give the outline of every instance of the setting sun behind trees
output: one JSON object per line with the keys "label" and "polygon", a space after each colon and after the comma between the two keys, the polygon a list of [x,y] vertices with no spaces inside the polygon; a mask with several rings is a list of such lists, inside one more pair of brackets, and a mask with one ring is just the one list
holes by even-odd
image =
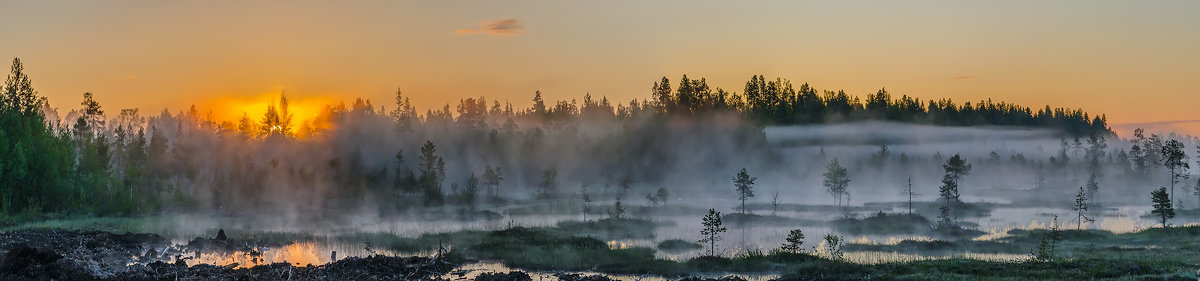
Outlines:
{"label": "setting sun behind trees", "polygon": [[[327,119],[331,116],[333,111],[344,111],[347,106],[340,99],[326,96],[294,96],[281,92],[266,93],[252,97],[223,96],[199,104],[198,110],[205,113],[210,122],[218,124],[224,129],[237,131],[242,134],[256,137],[268,135],[272,133],[289,135],[294,137],[303,138],[311,136],[314,132],[330,128],[330,123]],[[277,117],[268,117],[269,110],[274,107]],[[286,100],[286,109],[280,101]]]}

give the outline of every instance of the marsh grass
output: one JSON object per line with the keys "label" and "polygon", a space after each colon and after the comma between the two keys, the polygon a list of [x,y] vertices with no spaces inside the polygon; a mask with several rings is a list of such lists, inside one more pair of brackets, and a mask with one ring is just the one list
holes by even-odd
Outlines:
{"label": "marsh grass", "polygon": [[89,216],[81,217],[70,217],[50,215],[42,218],[28,220],[20,219],[14,219],[11,224],[2,228],[4,231],[8,231],[32,229],[52,229],[75,230],[90,230],[112,232],[116,233],[133,232],[153,232],[155,223],[145,218],[137,217],[93,217]]}

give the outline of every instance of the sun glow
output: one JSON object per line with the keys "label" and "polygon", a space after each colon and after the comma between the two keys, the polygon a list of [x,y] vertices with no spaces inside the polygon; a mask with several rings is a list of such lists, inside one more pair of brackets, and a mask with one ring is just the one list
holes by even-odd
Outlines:
{"label": "sun glow", "polygon": [[[287,113],[291,115],[291,120],[289,124],[293,133],[297,133],[320,116],[327,106],[338,104],[342,100],[331,96],[308,96],[288,95],[278,92],[272,92],[249,96],[235,96],[231,95],[218,97],[198,104],[197,109],[207,118],[216,123],[230,122],[235,128],[244,115],[254,122],[256,126],[261,126],[269,107],[273,105],[279,107],[281,94],[287,98]],[[282,126],[272,126],[271,130],[280,130]],[[282,112],[283,108],[276,108]]]}

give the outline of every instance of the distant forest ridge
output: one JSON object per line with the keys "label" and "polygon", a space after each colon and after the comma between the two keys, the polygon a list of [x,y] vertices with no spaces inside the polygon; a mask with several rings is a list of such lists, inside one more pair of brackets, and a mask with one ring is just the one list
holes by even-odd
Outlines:
{"label": "distant forest ridge", "polygon": [[[576,99],[556,101],[552,106],[547,104],[540,91],[535,92],[530,108],[514,110],[508,101],[503,107],[498,100],[493,100],[490,109],[485,97],[462,99],[455,108],[457,115],[451,112],[451,107],[448,103],[441,110],[431,109],[421,117],[399,90],[396,95],[397,110],[390,113],[399,119],[456,120],[477,120],[486,116],[519,117],[545,121],[561,121],[571,119],[631,118],[644,115],[665,116],[690,116],[717,113],[737,113],[759,125],[793,125],[838,123],[876,120],[948,126],[972,126],[981,125],[1034,127],[1055,129],[1069,135],[1082,136],[1098,134],[1115,135],[1107,123],[1105,115],[1092,115],[1080,109],[1052,108],[1048,105],[1038,110],[1006,102],[995,102],[990,99],[959,104],[950,99],[942,99],[925,101],[905,95],[895,99],[885,88],[863,98],[849,95],[843,91],[818,90],[805,83],[796,88],[786,79],[767,80],[761,75],[751,76],[742,93],[730,92],[720,88],[711,88],[704,79],[690,79],[684,74],[673,90],[669,79],[665,77],[651,86],[651,97],[614,104],[605,97],[596,100],[589,94],[584,95],[582,105]],[[353,110],[375,110],[371,103],[360,99],[354,103]],[[331,111],[347,111],[344,106]]]}
{"label": "distant forest ridge", "polygon": [[683,75],[674,91],[670,87],[670,81],[665,77],[654,83],[652,90],[653,99],[642,106],[655,106],[668,114],[689,114],[717,110],[735,110],[762,124],[771,125],[810,124],[871,120],[879,120],[952,126],[990,125],[1039,127],[1059,129],[1071,135],[1112,134],[1105,115],[1090,115],[1080,109],[1054,108],[1047,106],[1040,110],[1005,102],[995,102],[991,100],[964,103],[960,105],[949,99],[931,100],[924,102],[917,98],[904,95],[896,99],[884,88],[861,99],[841,91],[826,90],[821,93],[806,83],[796,88],[786,79],[767,80],[761,75],[752,76],[746,83],[742,94],[728,92],[719,88],[711,90],[704,78],[696,80]]}

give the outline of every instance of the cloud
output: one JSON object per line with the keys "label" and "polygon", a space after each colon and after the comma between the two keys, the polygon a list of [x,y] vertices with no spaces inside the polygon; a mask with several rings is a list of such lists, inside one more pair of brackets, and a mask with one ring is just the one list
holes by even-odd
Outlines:
{"label": "cloud", "polygon": [[465,28],[456,30],[455,33],[461,35],[470,35],[483,34],[500,36],[519,35],[524,35],[524,27],[522,22],[520,19],[512,18],[488,21],[481,21],[476,29]]}
{"label": "cloud", "polygon": [[951,78],[954,80],[960,80],[973,78],[973,76],[971,75],[961,75],[963,76],[958,76]]}

